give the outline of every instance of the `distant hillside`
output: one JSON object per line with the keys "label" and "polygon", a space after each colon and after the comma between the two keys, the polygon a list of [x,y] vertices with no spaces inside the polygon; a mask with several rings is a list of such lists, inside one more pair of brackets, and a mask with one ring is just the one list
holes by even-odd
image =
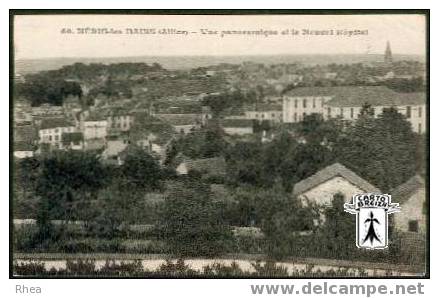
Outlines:
{"label": "distant hillside", "polygon": [[[158,63],[167,69],[186,69],[198,67],[203,67],[223,63],[239,64],[246,61],[267,64],[292,63],[298,62],[306,64],[326,64],[335,63],[340,64],[381,62],[383,59],[383,55],[373,54],[361,54],[356,55],[290,55],[244,56],[150,56],[128,57],[100,58],[54,58],[17,60],[15,63],[15,72],[22,75],[29,73],[47,70],[57,69],[65,65],[69,65],[78,62],[87,63],[102,63],[106,64],[128,62],[143,62],[149,64]],[[402,55],[394,54],[392,58],[396,61],[401,60],[409,60],[424,61],[424,57],[416,55]]]}

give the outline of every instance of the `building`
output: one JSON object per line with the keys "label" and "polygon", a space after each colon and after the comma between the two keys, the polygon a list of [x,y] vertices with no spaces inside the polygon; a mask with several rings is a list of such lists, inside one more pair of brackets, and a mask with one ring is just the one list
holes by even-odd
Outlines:
{"label": "building", "polygon": [[14,124],[19,125],[32,123],[33,118],[32,117],[32,109],[30,105],[26,100],[22,99],[19,99],[14,102],[13,114],[14,116]]}
{"label": "building", "polygon": [[406,116],[411,125],[414,132],[420,133],[424,133],[426,129],[426,96],[424,92],[406,93],[399,93],[383,86],[341,86],[339,87],[306,87],[293,89],[286,94],[283,99],[283,122],[288,123],[296,123],[302,121],[305,116],[314,113],[321,114],[324,119],[328,119],[337,117],[343,120],[352,121],[358,119],[361,110],[364,104],[369,104],[373,107],[375,116],[381,115],[383,108],[393,107],[397,109],[400,113]]}
{"label": "building", "polygon": [[254,130],[253,129],[253,120],[245,119],[223,119],[220,121],[220,125],[226,134],[233,135],[244,135],[253,134]]}
{"label": "building", "polygon": [[82,131],[84,135],[84,139],[85,141],[93,139],[104,139],[107,135],[108,122],[105,115],[96,111],[93,111],[82,117],[81,126]]}
{"label": "building", "polygon": [[62,136],[65,133],[69,133],[76,132],[77,130],[74,124],[70,122],[63,118],[49,118],[47,119],[43,119],[39,130],[39,134],[40,144],[45,144],[49,145],[49,149],[63,149]]}
{"label": "building", "polygon": [[394,214],[394,220],[395,228],[403,232],[426,233],[426,192],[424,180],[418,175],[416,175],[398,187],[391,191],[392,201],[400,204],[401,211]]}
{"label": "building", "polygon": [[295,184],[293,190],[293,195],[297,197],[305,205],[313,203],[319,206],[330,206],[333,198],[335,194],[340,193],[344,195],[346,202],[350,202],[353,195],[361,193],[380,193],[380,190],[368,182],[340,163],[335,163],[319,171],[313,175]]}
{"label": "building", "polygon": [[48,117],[52,117],[64,115],[64,111],[62,106],[57,106],[49,104],[43,104],[37,107],[32,107],[32,116]]}
{"label": "building", "polygon": [[61,134],[62,145],[62,149],[71,150],[83,150],[84,148],[84,140],[83,133],[81,132],[65,132]]}
{"label": "building", "polygon": [[36,149],[34,145],[24,142],[15,142],[13,146],[13,153],[14,157],[19,159],[33,157],[34,155],[35,149]]}
{"label": "building", "polygon": [[260,105],[259,105],[253,109],[247,109],[245,112],[246,119],[252,120],[265,121],[263,120],[278,123],[282,122],[283,113],[282,112],[282,105],[270,104],[262,104]]}
{"label": "building", "polygon": [[125,109],[117,108],[113,109],[110,109],[107,113],[107,122],[109,133],[112,133],[125,132],[130,130],[132,126],[134,121],[134,117],[131,112]]}
{"label": "building", "polygon": [[186,134],[201,126],[202,120],[202,114],[154,114],[157,118],[172,126],[177,133],[182,133]]}
{"label": "building", "polygon": [[129,140],[128,139],[120,138],[108,138],[106,142],[105,149],[102,153],[102,157],[107,160],[113,160],[115,164],[121,165],[121,160],[119,159],[119,155],[126,149],[129,144]]}
{"label": "building", "polygon": [[177,174],[182,175],[186,175],[191,173],[191,171],[201,174],[201,178],[205,179],[223,177],[226,175],[226,163],[224,157],[215,157],[213,158],[195,159],[191,159],[183,158],[182,162],[177,166],[176,170]]}

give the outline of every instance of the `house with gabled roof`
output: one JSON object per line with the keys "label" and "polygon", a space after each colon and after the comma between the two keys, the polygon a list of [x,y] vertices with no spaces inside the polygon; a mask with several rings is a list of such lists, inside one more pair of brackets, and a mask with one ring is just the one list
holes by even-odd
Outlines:
{"label": "house with gabled roof", "polygon": [[335,194],[339,193],[343,194],[346,201],[351,201],[352,195],[363,193],[380,193],[379,189],[340,163],[335,163],[324,168],[313,175],[295,184],[293,190],[293,195],[297,197],[305,205],[313,203],[319,206],[330,206],[333,198]]}
{"label": "house with gabled roof", "polygon": [[415,175],[407,181],[394,189],[390,193],[392,197],[392,202],[400,203],[401,211],[394,214],[394,223],[397,230],[404,232],[408,232],[421,233],[426,231],[426,192],[425,183],[422,177]]}

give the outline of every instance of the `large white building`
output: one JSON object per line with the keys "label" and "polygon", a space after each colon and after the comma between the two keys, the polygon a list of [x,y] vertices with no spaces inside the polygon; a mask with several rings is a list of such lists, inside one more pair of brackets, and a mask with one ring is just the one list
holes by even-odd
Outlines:
{"label": "large white building", "polygon": [[314,113],[321,114],[324,119],[339,117],[343,120],[353,121],[357,119],[364,104],[368,103],[373,107],[375,116],[381,114],[384,108],[395,107],[401,114],[406,115],[408,121],[411,123],[413,131],[420,133],[424,133],[426,129],[426,97],[425,93],[418,92],[414,93],[399,93],[383,86],[344,86],[340,87],[306,87],[294,89],[287,93],[283,98],[283,123],[293,123],[300,122],[307,115]]}

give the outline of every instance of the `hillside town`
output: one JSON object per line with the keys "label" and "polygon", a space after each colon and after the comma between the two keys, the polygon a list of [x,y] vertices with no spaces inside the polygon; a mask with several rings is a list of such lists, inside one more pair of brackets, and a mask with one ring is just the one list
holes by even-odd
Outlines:
{"label": "hillside town", "polygon": [[[14,222],[18,228],[34,222],[40,229],[52,221],[83,223],[96,240],[123,238],[120,231],[125,221],[130,226],[156,227],[182,224],[171,221],[171,214],[182,212],[179,216],[196,219],[215,230],[215,239],[225,239],[227,234],[198,214],[193,215],[181,202],[206,194],[215,205],[206,211],[230,228],[238,244],[230,248],[216,242],[210,246],[196,242],[202,240],[193,235],[186,239],[169,231],[141,246],[127,248],[126,240],[114,247],[126,252],[145,253],[181,252],[184,256],[195,254],[181,244],[185,241],[194,241],[197,251],[208,256],[233,252],[332,259],[346,253],[346,258],[367,259],[367,253],[348,254],[346,248],[355,245],[354,239],[345,239],[348,246],[335,250],[333,240],[320,238],[325,248],[306,251],[305,247],[320,247],[317,239],[326,235],[329,220],[335,213],[333,200],[341,195],[346,203],[357,193],[390,193],[394,201],[400,203],[402,212],[395,215],[392,226],[399,249],[397,255],[387,252],[376,253],[376,259],[384,263],[422,265],[425,247],[426,219],[426,141],[428,113],[425,63],[393,59],[391,45],[387,43],[382,60],[375,63],[313,65],[300,63],[271,65],[248,62],[240,64],[222,64],[183,70],[167,70],[156,64],[152,65],[124,63],[119,65],[81,64],[70,65],[57,70],[24,75],[16,74],[13,104],[12,152],[15,166],[14,207]],[[111,251],[110,247],[82,243],[60,245],[60,240],[39,242],[18,239],[16,252],[90,252]],[[204,233],[203,228],[189,224],[191,233]],[[114,196],[116,205],[107,204]],[[51,180],[64,175],[56,184]],[[279,235],[286,235],[284,243]],[[159,206],[165,204],[164,212]]]}

